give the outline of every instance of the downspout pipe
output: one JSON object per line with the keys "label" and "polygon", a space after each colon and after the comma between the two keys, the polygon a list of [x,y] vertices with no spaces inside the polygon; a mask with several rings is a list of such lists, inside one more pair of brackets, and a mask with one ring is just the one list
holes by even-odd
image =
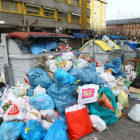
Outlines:
{"label": "downspout pipe", "polygon": [[22,0],[22,4],[23,14],[23,31],[25,31],[25,17],[24,4],[24,0]]}

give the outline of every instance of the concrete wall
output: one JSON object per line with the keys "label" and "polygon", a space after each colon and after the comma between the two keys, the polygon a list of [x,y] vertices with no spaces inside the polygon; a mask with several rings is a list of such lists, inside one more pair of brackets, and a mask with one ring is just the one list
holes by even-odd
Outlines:
{"label": "concrete wall", "polygon": [[[65,23],[59,22],[55,22],[54,19],[44,17],[40,17],[34,16],[25,15],[27,21],[28,20],[30,25],[31,23],[35,22],[36,19],[38,19],[38,23],[37,26],[48,27],[61,27],[65,28],[67,27],[69,29],[80,29],[81,27],[81,25],[79,24]],[[0,12],[1,21],[4,21],[6,25],[16,25],[18,26],[23,25],[22,20],[22,15],[20,14],[16,14],[10,13]]]}

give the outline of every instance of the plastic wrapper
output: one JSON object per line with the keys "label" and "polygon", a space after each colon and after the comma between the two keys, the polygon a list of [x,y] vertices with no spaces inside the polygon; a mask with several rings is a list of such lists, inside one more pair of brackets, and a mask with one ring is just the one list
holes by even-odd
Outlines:
{"label": "plastic wrapper", "polygon": [[55,106],[53,101],[52,98],[47,94],[44,93],[37,95],[30,99],[30,104],[35,108],[39,110],[50,109],[54,109]]}
{"label": "plastic wrapper", "polygon": [[132,120],[136,122],[140,122],[140,104],[136,104],[130,111],[128,114],[128,117]]}
{"label": "plastic wrapper", "polygon": [[37,121],[34,120],[30,120],[23,126],[21,135],[24,140],[42,140],[46,134],[47,132],[43,126]]}
{"label": "plastic wrapper", "polygon": [[23,122],[3,122],[0,127],[0,140],[18,140],[18,139],[20,136],[22,129],[22,128],[24,124]]}
{"label": "plastic wrapper", "polygon": [[107,129],[106,123],[98,116],[96,115],[90,115],[90,117],[93,127],[97,130],[101,132],[105,130],[106,129]]}
{"label": "plastic wrapper", "polygon": [[72,76],[67,72],[61,69],[57,69],[54,74],[54,78],[55,82],[62,86],[65,85],[70,85],[74,83],[75,81],[76,83],[76,81],[75,77]]}
{"label": "plastic wrapper", "polygon": [[53,82],[50,78],[46,71],[44,69],[40,68],[37,68],[33,69],[28,72],[28,79],[30,83],[33,87],[35,87],[39,85],[43,88],[46,88],[47,89]]}
{"label": "plastic wrapper", "polygon": [[96,102],[97,100],[98,93],[99,87],[98,85],[90,84],[89,85],[79,86],[78,87],[78,103],[81,104],[86,104]]}
{"label": "plastic wrapper", "polygon": [[44,140],[67,140],[67,134],[65,129],[64,124],[60,119],[56,119],[56,120],[50,128],[44,138]]}
{"label": "plastic wrapper", "polygon": [[98,105],[98,102],[90,104],[89,107],[90,113],[94,115],[98,115],[99,117],[105,121],[106,125],[112,124],[116,122],[118,119],[118,117],[116,117],[117,106],[114,95],[113,94],[112,90],[111,90],[108,88],[102,87],[99,91],[99,96],[103,91],[111,100],[111,104],[115,110],[116,111],[113,111],[107,108],[102,107]]}

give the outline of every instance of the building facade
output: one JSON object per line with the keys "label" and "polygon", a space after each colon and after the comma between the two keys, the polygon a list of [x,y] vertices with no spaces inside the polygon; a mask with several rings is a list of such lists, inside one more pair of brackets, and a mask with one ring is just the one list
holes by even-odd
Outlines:
{"label": "building facade", "polygon": [[107,1],[105,0],[91,0],[91,12],[90,25],[91,29],[95,31],[96,32],[101,32],[99,33],[105,32],[106,28],[106,9]]}
{"label": "building facade", "polygon": [[117,35],[115,34],[119,35],[130,36],[134,36],[134,38],[139,38],[140,34],[140,18],[135,18],[131,19],[127,19],[115,20],[111,20],[107,21],[107,34],[113,35]]}
{"label": "building facade", "polygon": [[[8,32],[17,31],[25,31],[30,28],[30,31],[38,31],[51,32],[55,32],[56,28],[64,30],[72,29],[81,30],[81,29],[86,30],[90,30],[90,0],[87,1],[83,0],[0,0],[0,29],[2,33],[4,29],[6,31]],[[81,9],[86,9],[86,22],[81,22],[82,20],[82,13],[85,17],[85,13],[81,11],[83,10]]]}

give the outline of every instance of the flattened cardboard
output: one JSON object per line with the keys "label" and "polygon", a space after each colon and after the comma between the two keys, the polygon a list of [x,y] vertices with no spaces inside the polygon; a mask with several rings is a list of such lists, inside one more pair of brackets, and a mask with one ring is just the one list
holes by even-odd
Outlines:
{"label": "flattened cardboard", "polygon": [[138,89],[133,87],[129,87],[129,92],[136,93],[140,93],[140,89]]}

